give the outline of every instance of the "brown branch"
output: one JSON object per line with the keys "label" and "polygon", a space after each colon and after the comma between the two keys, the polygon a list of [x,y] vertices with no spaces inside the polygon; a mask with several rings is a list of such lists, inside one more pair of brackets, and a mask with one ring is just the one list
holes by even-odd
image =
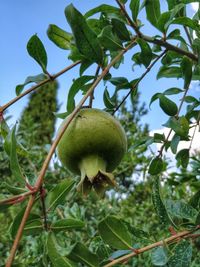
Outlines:
{"label": "brown branch", "polygon": [[[87,99],[89,97],[96,87],[114,64],[130,49],[134,46],[135,42],[135,38],[125,49],[119,52],[119,53],[107,66],[97,78],[84,96],[74,110],[68,117],[63,126],[63,127],[55,139],[45,160],[42,167],[39,175],[35,184],[35,187],[38,192],[39,190],[42,185],[45,174],[51,159],[60,140],[65,131],[69,125],[70,123],[79,111],[80,110]],[[24,227],[29,215],[35,199],[35,195],[32,195],[29,201],[22,220],[20,225],[12,247],[10,253],[9,257],[6,264],[6,267],[11,267],[11,265],[14,259],[16,251],[22,235]]]}
{"label": "brown branch", "polygon": [[132,87],[127,94],[116,108],[113,112],[112,114],[116,114],[114,113],[119,110],[119,109],[129,96],[130,95],[132,91],[136,89],[138,85],[147,74],[157,62],[160,58],[162,58],[167,51],[167,50],[163,51],[149,66],[146,70],[137,81]]}
{"label": "brown branch", "polygon": [[[138,249],[136,250],[138,251],[134,251],[129,254],[123,256],[111,261],[111,262],[103,266],[106,267],[110,267],[123,262],[126,261],[127,261],[131,258],[136,256],[140,254],[150,250],[156,247],[163,246],[163,244],[169,244],[176,241],[176,242],[180,241],[180,240],[185,238],[193,232],[197,230],[195,229],[196,230],[189,231],[185,231],[178,233],[175,235],[169,237],[165,239],[154,243],[146,246],[142,248]],[[190,237],[192,237],[191,235]]]}
{"label": "brown branch", "polygon": [[51,81],[56,79],[58,77],[63,74],[77,65],[81,63],[81,61],[78,61],[68,66],[62,70],[55,74],[50,76],[46,79],[35,85],[25,91],[16,97],[14,98],[4,105],[0,107],[0,113],[4,112],[6,109],[23,97],[28,94],[37,89],[43,85]]}
{"label": "brown branch", "polygon": [[13,204],[15,204],[23,201],[29,196],[35,193],[36,192],[38,191],[34,190],[33,191],[29,191],[19,195],[5,199],[4,200],[0,200],[0,205]]}
{"label": "brown branch", "polygon": [[47,232],[48,230],[48,225],[47,218],[47,214],[45,202],[45,190],[41,185],[40,190],[40,197],[42,209],[43,217],[44,224],[44,228]]}

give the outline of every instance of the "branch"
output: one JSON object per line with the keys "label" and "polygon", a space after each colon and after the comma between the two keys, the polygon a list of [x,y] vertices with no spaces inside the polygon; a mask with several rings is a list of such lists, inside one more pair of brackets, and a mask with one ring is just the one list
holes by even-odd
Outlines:
{"label": "branch", "polygon": [[46,79],[28,89],[27,90],[16,97],[14,98],[6,104],[0,107],[0,113],[2,113],[9,107],[23,97],[28,94],[37,89],[43,85],[55,79],[63,74],[77,65],[81,63],[81,61],[76,61],[76,62],[68,66],[59,72],[53,75],[48,75],[50,76]]}
{"label": "branch", "polygon": [[[136,250],[138,251],[134,251],[131,253],[116,259],[109,263],[103,266],[106,267],[110,267],[128,260],[131,258],[136,256],[146,251],[148,251],[156,247],[163,246],[163,244],[169,244],[173,242],[177,242],[185,238],[189,235],[191,235],[192,232],[196,231],[199,227],[197,229],[190,231],[185,231],[178,233],[175,235],[169,237],[165,239],[154,243],[146,246],[142,248],[138,249]],[[191,237],[193,236],[188,236]]]}
{"label": "branch", "polygon": [[[73,119],[82,107],[85,102],[87,99],[93,92],[96,87],[107,73],[108,73],[110,69],[127,51],[133,47],[135,43],[135,39],[133,39],[131,43],[125,48],[121,51],[119,53],[107,66],[97,78],[84,96],[74,110],[68,117],[68,118],[65,122],[61,130],[58,134],[54,141],[46,158],[41,169],[41,170],[34,187],[35,187],[38,192],[39,190],[42,185],[45,174],[51,159],[60,140],[65,131]],[[35,200],[35,195],[32,195],[30,198],[26,209],[22,220],[17,232],[13,245],[11,249],[9,257],[6,264],[6,267],[11,267],[13,261],[22,235],[23,231],[25,225]]]}
{"label": "branch", "polygon": [[19,203],[23,201],[29,196],[37,192],[36,190],[31,190],[33,191],[29,191],[19,195],[12,197],[2,200],[0,200],[0,205],[13,204]]}
{"label": "branch", "polygon": [[167,51],[167,50],[163,51],[149,66],[146,70],[137,81],[132,87],[128,93],[123,99],[113,112],[112,114],[115,114],[116,111],[119,110],[119,109],[129,96],[130,95],[132,91],[136,89],[138,85],[147,74],[157,62],[160,58],[162,58]]}

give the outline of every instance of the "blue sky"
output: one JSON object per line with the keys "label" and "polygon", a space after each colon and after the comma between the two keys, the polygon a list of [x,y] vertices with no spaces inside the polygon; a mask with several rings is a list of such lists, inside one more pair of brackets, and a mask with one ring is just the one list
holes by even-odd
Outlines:
{"label": "blue sky", "polygon": [[[46,32],[49,24],[55,24],[64,29],[70,31],[65,18],[64,11],[65,7],[72,2],[76,8],[83,13],[87,11],[91,8],[103,3],[114,5],[114,0],[101,1],[99,0],[87,0],[89,1],[73,0],[70,1],[62,0],[57,1],[53,0],[17,0],[0,0],[0,6],[1,14],[0,18],[1,28],[0,57],[1,61],[0,84],[0,105],[4,104],[15,96],[15,85],[23,83],[27,76],[34,75],[41,73],[41,69],[33,59],[28,54],[26,50],[26,45],[30,37],[36,33],[43,43],[46,49],[48,56],[48,72],[55,73],[72,63],[67,58],[67,52],[56,47],[47,37]],[[155,77],[160,64],[158,64],[140,85],[141,101],[144,101],[148,104],[152,95],[174,86],[182,88],[183,82],[175,79],[161,79],[157,81]],[[60,111],[64,111],[66,103],[68,90],[72,83],[72,79],[78,77],[78,67],[59,78],[59,85],[58,100],[62,105]],[[161,125],[167,120],[167,116],[158,108],[158,104],[156,102],[143,121],[149,123],[151,129],[161,128]],[[130,59],[134,51],[127,55],[127,59],[121,69],[114,72],[114,76],[125,76],[131,80],[137,78],[144,70],[142,67],[132,71],[132,63]],[[25,97],[9,108],[9,115],[13,116],[11,123],[14,123],[19,118],[23,108],[27,103],[29,97]],[[103,87],[102,83],[96,90],[96,94],[95,107],[102,108],[102,95]],[[153,33],[151,28],[148,23],[144,30],[145,33],[149,34]],[[140,17],[144,20],[144,12]],[[195,89],[192,93],[196,94]],[[189,8],[190,13],[193,11]]]}

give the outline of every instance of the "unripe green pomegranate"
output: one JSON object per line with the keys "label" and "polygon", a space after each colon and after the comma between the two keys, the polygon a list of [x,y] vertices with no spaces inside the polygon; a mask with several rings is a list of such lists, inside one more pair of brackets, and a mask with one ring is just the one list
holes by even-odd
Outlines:
{"label": "unripe green pomegranate", "polygon": [[[58,156],[63,165],[65,165],[71,172],[81,175],[81,180],[78,186],[79,190],[86,194],[90,191],[92,186],[99,195],[103,194],[108,186],[115,186],[114,176],[111,172],[117,167],[127,149],[127,139],[124,130],[118,121],[108,113],[99,109],[85,108],[80,110],[76,117],[72,121],[63,135],[58,145],[57,152],[58,150]],[[60,127],[61,128],[64,122],[63,122]]]}

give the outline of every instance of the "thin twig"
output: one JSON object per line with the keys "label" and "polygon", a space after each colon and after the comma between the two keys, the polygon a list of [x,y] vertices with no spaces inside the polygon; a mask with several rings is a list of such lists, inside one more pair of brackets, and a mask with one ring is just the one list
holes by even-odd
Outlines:
{"label": "thin twig", "polygon": [[13,204],[18,203],[23,201],[29,196],[35,193],[36,192],[38,191],[34,190],[33,191],[29,191],[19,195],[17,195],[13,197],[8,198],[3,200],[0,200],[0,205]]}
{"label": "thin twig", "polygon": [[[61,130],[55,139],[45,160],[42,167],[39,175],[35,184],[35,187],[38,192],[39,190],[42,185],[45,174],[51,159],[58,144],[62,136],[69,125],[73,119],[82,107],[85,102],[103,78],[108,72],[113,65],[124,55],[127,51],[133,47],[135,43],[135,38],[128,46],[121,51],[119,53],[107,66],[97,78],[90,88],[84,96],[71,114],[65,122],[62,129]],[[28,204],[21,222],[19,227],[12,247],[10,253],[9,257],[6,264],[6,267],[11,267],[13,261],[15,256],[16,251],[22,235],[24,227],[29,215],[35,199],[35,195],[32,195],[29,200]]]}
{"label": "thin twig", "polygon": [[45,201],[45,191],[43,187],[41,185],[40,190],[40,197],[42,209],[44,224],[44,228],[47,232],[48,228],[47,215]]}
{"label": "thin twig", "polygon": [[4,105],[0,107],[0,112],[6,111],[5,110],[16,102],[23,97],[28,94],[37,89],[43,85],[51,81],[56,79],[58,77],[74,67],[79,64],[80,64],[81,61],[78,61],[68,66],[62,70],[55,74],[50,76],[46,79],[35,85],[25,91],[16,97],[14,98]]}
{"label": "thin twig", "polygon": [[163,246],[163,244],[169,244],[175,241],[178,241],[185,238],[193,232],[197,230],[195,229],[196,230],[189,231],[185,231],[178,233],[175,235],[169,237],[165,239],[154,243],[139,249],[136,250],[138,251],[133,251],[133,252],[124,256],[118,258],[103,266],[106,267],[110,267],[128,260],[133,257],[150,250],[156,247]]}
{"label": "thin twig", "polygon": [[138,85],[141,81],[147,74],[157,62],[160,58],[162,58],[167,51],[168,50],[163,51],[149,66],[146,70],[141,76],[135,83],[124,98],[123,99],[113,112],[112,114],[114,115],[119,109],[129,96],[130,95],[132,91],[136,89]]}

